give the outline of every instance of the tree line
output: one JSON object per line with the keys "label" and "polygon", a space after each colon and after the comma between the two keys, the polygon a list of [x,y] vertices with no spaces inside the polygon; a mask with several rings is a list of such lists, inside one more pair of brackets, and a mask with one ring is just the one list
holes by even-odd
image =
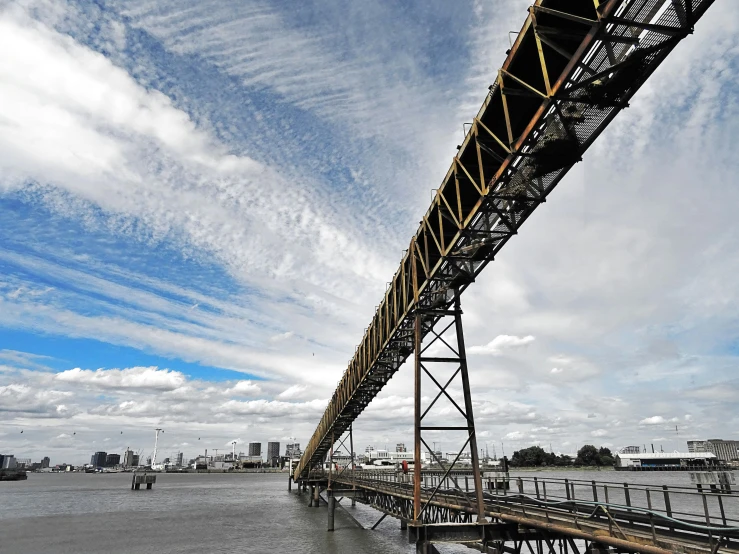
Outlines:
{"label": "tree line", "polygon": [[542,448],[538,446],[534,446],[516,451],[513,455],[509,462],[511,467],[568,466],[614,466],[614,458],[609,448],[605,447],[596,448],[594,445],[586,445],[579,449],[575,459],[568,455],[558,455],[547,452]]}

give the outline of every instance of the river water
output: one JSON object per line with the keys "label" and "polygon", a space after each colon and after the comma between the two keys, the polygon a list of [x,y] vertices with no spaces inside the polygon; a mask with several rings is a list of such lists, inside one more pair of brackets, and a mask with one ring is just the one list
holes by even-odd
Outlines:
{"label": "river water", "polygon": [[[388,517],[373,531],[360,529],[338,508],[334,533],[327,532],[327,508],[307,508],[307,495],[288,494],[286,474],[159,474],[153,490],[130,491],[131,474],[70,474],[30,474],[27,481],[0,483],[0,553],[87,554],[114,551],[118,554],[152,552],[160,554],[228,552],[257,553],[293,552],[302,553],[412,553],[416,549],[407,542],[407,531],[400,532],[398,521]],[[690,485],[689,475],[679,473],[639,474],[607,472],[511,472],[526,478],[550,479],[558,477],[587,480],[676,485]],[[378,512],[358,504],[354,509],[346,498],[342,503],[367,528],[381,516]],[[439,547],[442,553],[472,552],[461,546]]]}

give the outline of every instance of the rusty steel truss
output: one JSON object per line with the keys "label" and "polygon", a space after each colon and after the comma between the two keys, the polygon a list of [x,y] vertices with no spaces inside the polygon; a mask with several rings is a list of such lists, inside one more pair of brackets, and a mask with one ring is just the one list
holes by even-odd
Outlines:
{"label": "rusty steel truss", "polygon": [[448,310],[454,301],[454,290],[464,291],[572,167],[676,45],[687,36],[714,0],[536,0],[468,131],[383,298],[294,473],[296,480],[321,462],[332,446],[332,438],[342,434],[414,351],[414,324],[417,311]]}

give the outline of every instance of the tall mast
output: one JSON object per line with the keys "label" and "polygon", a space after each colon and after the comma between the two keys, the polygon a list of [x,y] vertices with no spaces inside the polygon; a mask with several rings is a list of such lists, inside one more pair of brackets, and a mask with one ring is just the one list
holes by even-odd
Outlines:
{"label": "tall mast", "polygon": [[158,446],[158,439],[159,433],[163,430],[160,428],[156,428],[155,431],[156,435],[155,436],[155,445],[151,464],[153,468],[156,463],[157,452]]}

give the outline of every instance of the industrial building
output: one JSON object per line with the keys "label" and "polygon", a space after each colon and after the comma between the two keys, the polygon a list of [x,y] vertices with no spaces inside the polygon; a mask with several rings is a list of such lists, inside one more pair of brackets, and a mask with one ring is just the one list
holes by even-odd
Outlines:
{"label": "industrial building", "polygon": [[16,461],[14,455],[4,455],[0,454],[0,469],[16,469]]}
{"label": "industrial building", "polygon": [[252,442],[248,444],[249,452],[249,456],[252,457],[257,457],[257,456],[261,457],[261,443],[256,442]]}
{"label": "industrial building", "polygon": [[714,453],[719,460],[725,462],[730,462],[739,460],[739,441],[733,440],[711,439],[706,440],[708,451]]}
{"label": "industrial building", "polygon": [[280,442],[273,441],[268,443],[267,452],[267,463],[272,467],[278,467],[280,463],[280,453],[279,455],[280,447]]}
{"label": "industrial building", "polygon": [[120,464],[120,462],[121,456],[118,454],[114,454],[110,453],[112,454],[107,454],[106,459],[105,467],[114,467]]}
{"label": "industrial building", "polygon": [[288,443],[286,446],[285,457],[290,458],[300,458],[302,454],[301,448],[300,447],[300,443]]}
{"label": "industrial building", "polygon": [[90,463],[94,468],[101,467],[106,467],[107,457],[107,453],[103,451],[99,451],[94,453],[91,457]]}
{"label": "industrial building", "polygon": [[718,467],[719,461],[713,453],[707,452],[685,453],[674,452],[638,453],[629,454],[620,452],[615,455],[615,470],[620,471],[683,471]]}
{"label": "industrial building", "polygon": [[372,449],[365,452],[365,456],[364,463],[370,465],[394,465],[403,461],[407,461],[410,462],[414,460],[414,452],[397,451],[395,452],[390,452],[386,450],[376,450]]}

